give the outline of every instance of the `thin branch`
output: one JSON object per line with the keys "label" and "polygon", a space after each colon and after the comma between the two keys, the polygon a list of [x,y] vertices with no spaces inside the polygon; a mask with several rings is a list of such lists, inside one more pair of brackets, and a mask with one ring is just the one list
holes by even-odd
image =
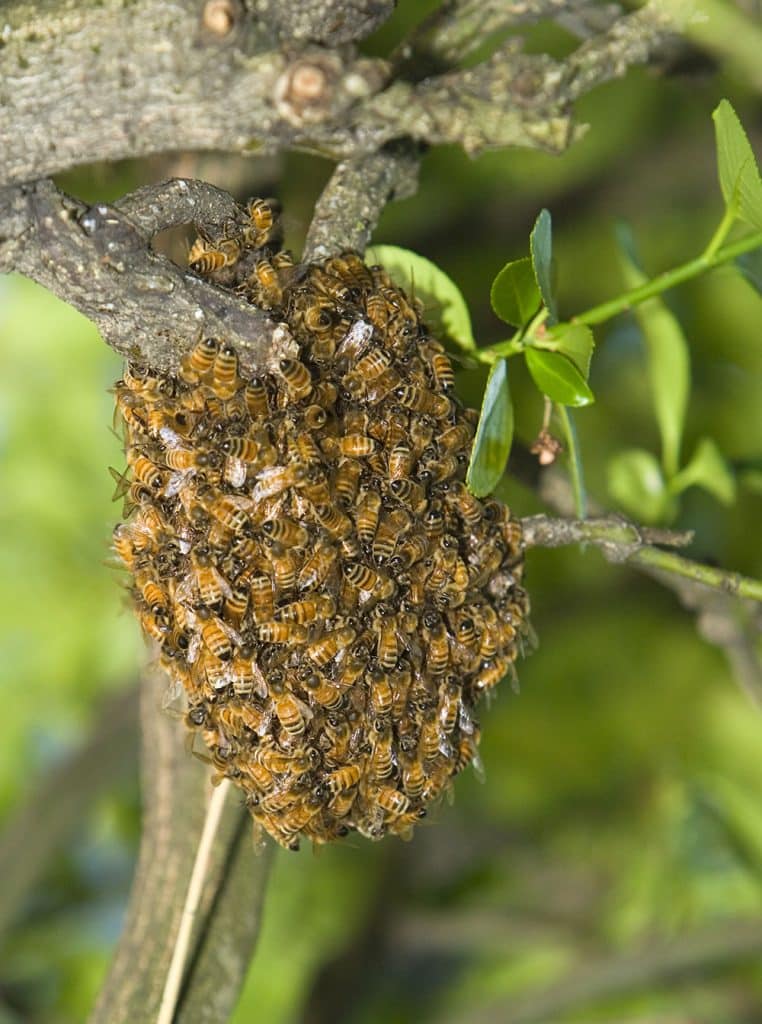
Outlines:
{"label": "thin branch", "polygon": [[558,547],[581,543],[598,546],[607,560],[616,564],[627,563],[650,572],[655,571],[676,576],[702,587],[708,587],[723,593],[762,602],[762,582],[740,574],[699,563],[653,545],[685,546],[692,541],[692,532],[682,533],[639,526],[617,516],[581,520],[549,518],[543,514],[522,519],[526,546]]}
{"label": "thin branch", "polygon": [[0,937],[4,934],[17,916],[42,874],[67,838],[82,822],[97,797],[107,788],[133,770],[138,743],[137,732],[137,686],[132,686],[106,701],[83,742],[39,781],[5,824],[0,840]]}
{"label": "thin branch", "polygon": [[150,250],[151,237],[160,229],[189,221],[214,225],[228,211],[239,211],[228,195],[201,183],[180,179],[140,190],[114,206],[99,204],[90,208],[58,191],[50,180],[0,190],[0,271],[16,270],[48,288],[94,322],[106,343],[123,355],[163,370],[176,371],[182,356],[204,334],[224,337],[237,347],[243,367],[252,370],[291,352],[293,344],[287,331],[273,322],[261,311],[227,291],[215,287]]}
{"label": "thin branch", "polygon": [[490,40],[524,23],[551,18],[576,28],[585,35],[607,29],[619,13],[618,5],[610,4],[603,7],[593,0],[535,0],[512,2],[505,0],[447,0],[416,28],[410,40],[400,47],[407,64],[422,58],[447,65],[454,65],[468,58]]}
{"label": "thin branch", "polygon": [[[158,671],[146,674],[141,691],[142,759],[144,802],[144,824],[139,861],[124,930],[107,979],[89,1024],[155,1024],[192,870],[206,816],[208,769],[190,756],[186,742],[187,732],[180,721],[160,712],[161,695],[167,679]],[[210,860],[193,936],[192,970],[177,1015],[178,1024],[213,1024],[228,1017],[238,997],[257,936],[270,856],[256,856],[248,827],[248,814],[235,799],[227,803]]]}
{"label": "thin branch", "polygon": [[481,1024],[497,1020],[505,1024],[543,1024],[607,999],[619,998],[642,989],[675,984],[693,977],[705,978],[712,972],[757,958],[762,950],[762,923],[756,918],[713,925],[698,931],[658,942],[651,940],[638,950],[615,955],[596,964],[576,968],[555,984],[497,1004],[493,1002],[470,1013],[445,1018],[447,1024]]}
{"label": "thin branch", "polygon": [[417,185],[418,158],[413,146],[398,142],[372,155],[342,162],[337,167],[317,203],[305,246],[304,260],[319,260],[345,249],[365,250],[380,214],[387,202],[394,198],[403,198],[413,194]]}

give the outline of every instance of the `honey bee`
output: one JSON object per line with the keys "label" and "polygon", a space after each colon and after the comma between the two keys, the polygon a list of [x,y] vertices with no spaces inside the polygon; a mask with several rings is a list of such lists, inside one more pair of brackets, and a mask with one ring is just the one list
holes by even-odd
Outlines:
{"label": "honey bee", "polygon": [[273,690],[272,697],[275,714],[283,730],[290,739],[295,740],[304,734],[306,721],[312,718],[312,710],[288,690],[284,689]]}
{"label": "honey bee", "polygon": [[354,504],[362,471],[362,465],[352,458],[345,458],[340,460],[334,481],[337,499],[338,503],[345,509],[351,508]]}
{"label": "honey bee", "polygon": [[226,662],[231,661],[233,654],[233,648],[231,640],[221,620],[214,616],[209,616],[201,621],[201,636],[206,647],[219,661]]}
{"label": "honey bee", "polygon": [[505,676],[509,667],[509,662],[501,657],[496,660],[486,660],[482,662],[479,673],[473,684],[476,691],[482,693],[489,691],[498,685]]}
{"label": "honey bee", "polygon": [[245,588],[231,588],[229,595],[225,598],[224,605],[224,613],[226,620],[232,622],[239,628],[247,610],[249,599],[249,591]]}
{"label": "honey bee", "polygon": [[347,689],[354,685],[363,675],[366,669],[368,661],[367,654],[364,656],[351,649],[343,659],[340,665],[339,671],[336,677],[336,681],[342,688]]}
{"label": "honey bee", "polygon": [[333,597],[326,595],[321,595],[315,598],[297,601],[277,608],[274,615],[275,621],[286,622],[293,622],[305,624],[312,622],[319,618],[329,618],[336,612],[336,603]]}
{"label": "honey bee", "polygon": [[233,264],[237,261],[241,250],[240,242],[235,238],[222,238],[214,243],[199,236],[194,243],[188,255],[188,264],[196,272],[207,275]]}
{"label": "honey bee", "polygon": [[417,801],[421,798],[426,778],[422,762],[414,757],[405,757],[402,763],[402,787],[406,795],[412,800]]}
{"label": "honey bee", "polygon": [[428,500],[424,487],[412,480],[407,479],[395,479],[390,482],[389,487],[390,491],[396,499],[405,503],[418,515],[422,514],[426,508]]}
{"label": "honey bee", "polygon": [[311,672],[304,680],[304,685],[312,699],[323,707],[330,711],[337,711],[343,705],[343,693],[341,687],[315,672]]}
{"label": "honey bee", "polygon": [[478,754],[479,732],[477,728],[472,736],[463,732],[460,738],[455,761],[453,765],[452,774],[457,774],[464,770],[469,764],[473,763],[477,777],[483,777],[483,769]]}
{"label": "honey bee", "polygon": [[260,377],[253,377],[246,384],[244,390],[244,401],[248,412],[252,419],[256,421],[266,421],[270,413],[269,402],[267,390],[264,380]]}
{"label": "honey bee", "polygon": [[180,379],[187,384],[196,384],[212,370],[219,345],[216,338],[201,338],[182,360],[180,366]]}
{"label": "honey bee", "polygon": [[412,471],[414,464],[414,459],[413,454],[409,446],[405,443],[399,443],[392,448],[389,457],[389,477],[393,481],[407,478]]}
{"label": "honey bee", "polygon": [[339,652],[349,646],[356,637],[356,630],[350,626],[344,626],[327,633],[321,638],[308,644],[305,652],[318,668],[323,668],[337,656]]}
{"label": "honey bee", "polygon": [[255,461],[259,453],[260,447],[258,443],[249,437],[232,437],[226,439],[220,446],[221,452],[227,457],[241,460],[246,463],[251,463]]}
{"label": "honey bee", "polygon": [[114,530],[112,536],[112,545],[117,556],[128,570],[133,570],[135,563],[135,552],[133,547],[132,532],[125,524],[120,524]]}
{"label": "honey bee", "polygon": [[157,617],[154,613],[147,609],[138,609],[138,615],[141,627],[144,633],[150,638],[159,643],[163,643],[167,639],[170,628],[169,624],[164,620]]}
{"label": "honey bee", "polygon": [[322,459],[321,452],[316,443],[311,433],[307,431],[303,431],[297,435],[294,440],[294,448],[301,463],[306,466],[314,464],[320,463]]}
{"label": "honey bee", "polygon": [[164,478],[162,472],[152,460],[143,455],[131,456],[128,452],[128,461],[136,482],[146,488],[151,492],[156,492],[161,490],[164,484]]}
{"label": "honey bee", "polygon": [[373,557],[380,564],[388,560],[392,555],[402,534],[409,529],[412,521],[410,514],[403,509],[395,509],[382,519],[378,527],[372,546]]}
{"label": "honey bee", "polygon": [[282,359],[279,364],[279,368],[292,401],[298,401],[306,399],[311,395],[313,389],[311,376],[309,371],[305,365],[297,360],[291,359]]}
{"label": "honey bee", "polygon": [[461,687],[455,681],[447,683],[441,693],[438,711],[438,717],[441,730],[446,736],[451,735],[456,726],[461,705]]}
{"label": "honey bee", "polygon": [[223,597],[231,595],[230,587],[217,569],[208,548],[199,546],[191,553],[191,563],[193,567],[195,579],[195,585],[202,603],[207,607],[213,610],[219,610],[223,602]]}
{"label": "honey bee", "polygon": [[468,424],[464,423],[460,423],[450,427],[441,434],[437,439],[437,444],[441,453],[446,454],[464,449],[473,436],[473,428]]}
{"label": "honey bee", "polygon": [[369,321],[381,332],[385,329],[389,319],[389,308],[384,298],[375,292],[367,297],[365,304],[365,310]]}
{"label": "honey bee", "polygon": [[299,483],[299,490],[315,507],[331,506],[332,496],[326,479],[320,467],[315,464],[307,468],[303,478]]}
{"label": "honey bee", "polygon": [[273,582],[276,589],[282,593],[290,591],[295,587],[299,565],[292,552],[285,549],[279,544],[273,544],[267,551],[273,575]]}
{"label": "honey bee", "polygon": [[418,533],[414,533],[405,538],[394,555],[389,559],[389,569],[395,576],[405,571],[425,557],[429,549],[429,542],[425,535]]}
{"label": "honey bee", "polygon": [[262,248],[268,245],[277,244],[281,234],[277,217],[279,206],[277,200],[256,198],[249,201],[246,208],[250,223],[244,230],[244,237],[247,245],[253,248]]}
{"label": "honey bee", "polygon": [[284,544],[296,548],[302,548],[308,543],[309,533],[302,525],[291,519],[283,517],[276,519],[271,519],[264,522],[261,527],[262,531],[271,541]]}
{"label": "honey bee", "polygon": [[257,482],[252,494],[253,502],[258,503],[283,492],[304,482],[307,474],[305,467],[300,463],[292,462],[288,464],[268,466],[257,474]]}
{"label": "honey bee", "polygon": [[358,293],[358,295],[373,287],[373,278],[368,268],[357,253],[348,251],[340,255],[329,258],[325,264],[326,272],[335,276],[345,282]]}
{"label": "honey bee", "polygon": [[334,796],[348,790],[357,785],[361,777],[361,771],[359,765],[348,765],[342,768],[329,773],[325,778],[325,782],[331,795]]}
{"label": "honey bee", "polygon": [[309,405],[304,411],[303,416],[304,425],[310,430],[319,430],[325,425],[327,418],[327,414],[324,408],[318,404]]}
{"label": "honey bee", "polygon": [[343,569],[344,575],[351,585],[361,591],[365,591],[380,600],[385,600],[395,594],[396,588],[394,581],[373,569],[359,562],[346,563]]}
{"label": "honey bee", "polygon": [[369,689],[370,705],[376,717],[381,718],[387,716],[391,713],[393,700],[393,693],[388,674],[379,668],[371,670],[369,678]]}
{"label": "honey bee", "polygon": [[205,510],[227,530],[236,535],[243,533],[249,524],[249,518],[245,510],[249,501],[239,499],[234,496],[222,495],[218,496],[212,491],[210,495],[204,492]]}
{"label": "honey bee", "polygon": [[410,808],[410,799],[404,794],[388,786],[384,786],[372,791],[371,795],[379,807],[388,814],[394,817],[398,817],[406,813]]}
{"label": "honey bee", "polygon": [[297,580],[297,588],[302,591],[309,591],[317,588],[325,581],[335,564],[335,551],[331,546],[322,541],[318,543],[313,553],[307,560],[299,572]]}
{"label": "honey bee", "polygon": [[392,774],[394,767],[393,734],[389,722],[384,722],[380,729],[374,730],[371,737],[371,746],[370,769],[373,778],[378,781],[388,778]]}
{"label": "honey bee", "polygon": [[445,352],[435,352],[430,358],[430,363],[436,385],[445,391],[453,390],[455,384],[454,372],[451,363]]}
{"label": "honey bee", "polygon": [[241,384],[238,375],[238,358],[235,348],[228,344],[224,344],[218,349],[213,364],[211,385],[214,393],[219,399],[226,400],[231,398]]}
{"label": "honey bee", "polygon": [[278,271],[268,259],[260,259],[255,265],[252,278],[258,305],[267,310],[271,310],[280,307],[283,302],[283,288],[279,279]]}
{"label": "honey bee", "polygon": [[480,501],[470,493],[465,485],[459,481],[454,481],[449,484],[445,493],[445,501],[453,505],[454,509],[468,527],[473,528],[483,519],[483,507]]}
{"label": "honey bee", "polygon": [[384,617],[379,622],[377,628],[377,648],[376,657],[381,668],[391,671],[396,666],[400,652],[396,621],[393,617]]}
{"label": "honey bee", "polygon": [[376,532],[381,506],[381,496],[376,492],[368,489],[360,499],[356,509],[356,523],[357,533],[361,541],[366,544],[370,544]]}
{"label": "honey bee", "polygon": [[345,537],[351,532],[352,524],[350,519],[331,504],[320,504],[313,507],[316,517],[320,523],[333,538],[337,539],[341,539]]}
{"label": "honey bee", "polygon": [[377,442],[371,437],[361,434],[348,434],[342,437],[326,439],[326,441],[332,442],[331,447],[342,456],[353,458],[363,458],[368,456],[377,450],[378,446]]}
{"label": "honey bee", "polygon": [[426,763],[433,762],[438,756],[440,752],[440,732],[435,709],[425,712],[422,722],[418,747],[419,757]]}
{"label": "honey bee", "polygon": [[136,571],[134,579],[136,587],[143,601],[152,614],[159,619],[165,619],[168,613],[167,596],[146,567]]}
{"label": "honey bee", "polygon": [[307,642],[308,632],[304,625],[290,622],[271,621],[260,624],[257,628],[257,635],[262,642],[273,644],[303,644]]}

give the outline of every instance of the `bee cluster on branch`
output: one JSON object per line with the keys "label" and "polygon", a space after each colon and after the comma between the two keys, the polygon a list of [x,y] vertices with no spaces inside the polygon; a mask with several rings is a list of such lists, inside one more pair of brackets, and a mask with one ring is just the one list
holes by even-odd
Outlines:
{"label": "bee cluster on branch", "polygon": [[186,723],[202,733],[219,779],[229,777],[241,788],[254,819],[284,847],[296,849],[302,836],[321,844],[355,831],[374,840],[390,832],[404,837],[477,754],[480,733],[474,707],[511,670],[527,629],[528,600],[521,584],[523,553],[520,527],[503,504],[472,497],[463,483],[477,417],[457,400],[449,357],[421,321],[419,310],[381,267],[367,267],[357,252],[298,267],[279,246],[281,236],[274,204],[255,199],[222,239],[200,236],[190,252],[190,267],[224,288],[233,288],[286,325],[299,347],[298,358],[282,360],[261,376],[243,378],[235,351],[224,339],[201,338],[175,378],[131,364],[115,388],[117,408],[124,422],[128,468],[118,489],[126,497],[126,521],[115,529],[114,548],[131,575],[134,603],[144,631],[160,645],[162,665],[187,696]]}

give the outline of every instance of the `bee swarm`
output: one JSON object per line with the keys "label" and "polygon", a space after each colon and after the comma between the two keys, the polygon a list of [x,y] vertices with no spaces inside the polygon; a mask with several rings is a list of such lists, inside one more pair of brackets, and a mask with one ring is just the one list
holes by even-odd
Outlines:
{"label": "bee swarm", "polygon": [[526,626],[528,602],[520,583],[524,564],[520,528],[503,504],[475,499],[463,483],[477,415],[458,404],[449,359],[421,321],[416,307],[380,267],[367,268],[355,252],[298,268],[280,247],[274,206],[257,199],[223,238],[199,237],[190,254],[190,267],[223,287],[235,289],[289,327],[301,353],[258,377],[242,378],[235,351],[221,339],[201,338],[175,378],[130,365],[116,387],[116,404],[125,425],[127,468],[117,491],[125,495],[128,520],[115,529],[114,548],[132,576],[132,594],[143,629],[161,648],[161,664],[187,695],[187,725],[203,734],[219,778],[228,777],[240,787],[255,820],[283,846],[297,848],[301,836],[324,843],[355,830],[374,840],[389,832],[404,836],[476,755],[480,736],[474,706],[512,669]]}

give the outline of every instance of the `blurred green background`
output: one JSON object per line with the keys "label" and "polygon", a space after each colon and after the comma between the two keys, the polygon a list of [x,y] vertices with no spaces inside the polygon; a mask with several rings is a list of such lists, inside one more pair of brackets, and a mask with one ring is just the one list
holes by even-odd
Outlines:
{"label": "blurred green background", "polygon": [[[722,653],[697,635],[694,618],[671,593],[632,571],[607,565],[594,550],[531,551],[526,568],[539,647],[520,667],[520,693],[505,685],[482,715],[484,784],[470,770],[409,844],[355,840],[340,847],[277,856],[258,950],[235,1021],[312,1022],[626,1021],[630,1024],[754,1024],[762,1012],[762,720],[738,686]],[[0,1023],[73,1024],[86,1018],[120,929],[139,837],[138,764],[131,744],[116,745],[90,768],[104,777],[100,793],[67,791],[62,767],[106,720],[136,729],[122,702],[101,711],[109,697],[134,685],[144,650],[107,548],[118,512],[107,467],[124,465],[107,390],[120,372],[119,362],[78,314],[26,280],[0,277],[0,701],[0,822],[31,821],[15,856],[33,860],[51,816],[66,806],[68,836],[9,921],[3,911],[14,895],[0,885]],[[567,317],[623,290],[612,231],[616,218],[630,223],[649,274],[695,257],[721,217],[710,114],[723,95],[732,101],[762,157],[762,101],[731,61],[697,53],[665,75],[640,69],[590,95],[577,108],[589,134],[561,158],[523,151],[489,154],[475,161],[447,148],[425,156],[418,195],[386,209],[374,240],[412,248],[441,265],[463,289],[480,344],[501,340],[503,329],[488,308],[489,283],[505,261],[525,255],[529,230],[541,206],[552,211],[562,313]],[[737,471],[762,466],[762,299],[729,267],[668,295],[690,343],[693,376],[684,451],[709,434]],[[635,446],[659,450],[636,321],[625,315],[597,330],[591,380],[598,402],[576,416],[591,497],[607,508],[606,464],[615,452]],[[239,194],[278,195],[283,201],[290,244],[298,251],[329,163],[299,154],[263,161],[191,156],[76,171],[61,184],[86,201],[106,198],[172,174],[197,174]],[[730,508],[698,489],[685,495],[676,525],[697,531],[693,555],[758,577],[762,571],[760,474],[746,471]],[[543,403],[521,366],[513,374],[518,436],[528,446],[539,431]],[[535,495],[509,480],[504,494],[520,516],[541,510]],[[570,39],[556,29],[532,32],[531,45],[562,53]],[[463,373],[461,392],[477,403],[484,377]],[[383,53],[399,24],[371,44]]]}

